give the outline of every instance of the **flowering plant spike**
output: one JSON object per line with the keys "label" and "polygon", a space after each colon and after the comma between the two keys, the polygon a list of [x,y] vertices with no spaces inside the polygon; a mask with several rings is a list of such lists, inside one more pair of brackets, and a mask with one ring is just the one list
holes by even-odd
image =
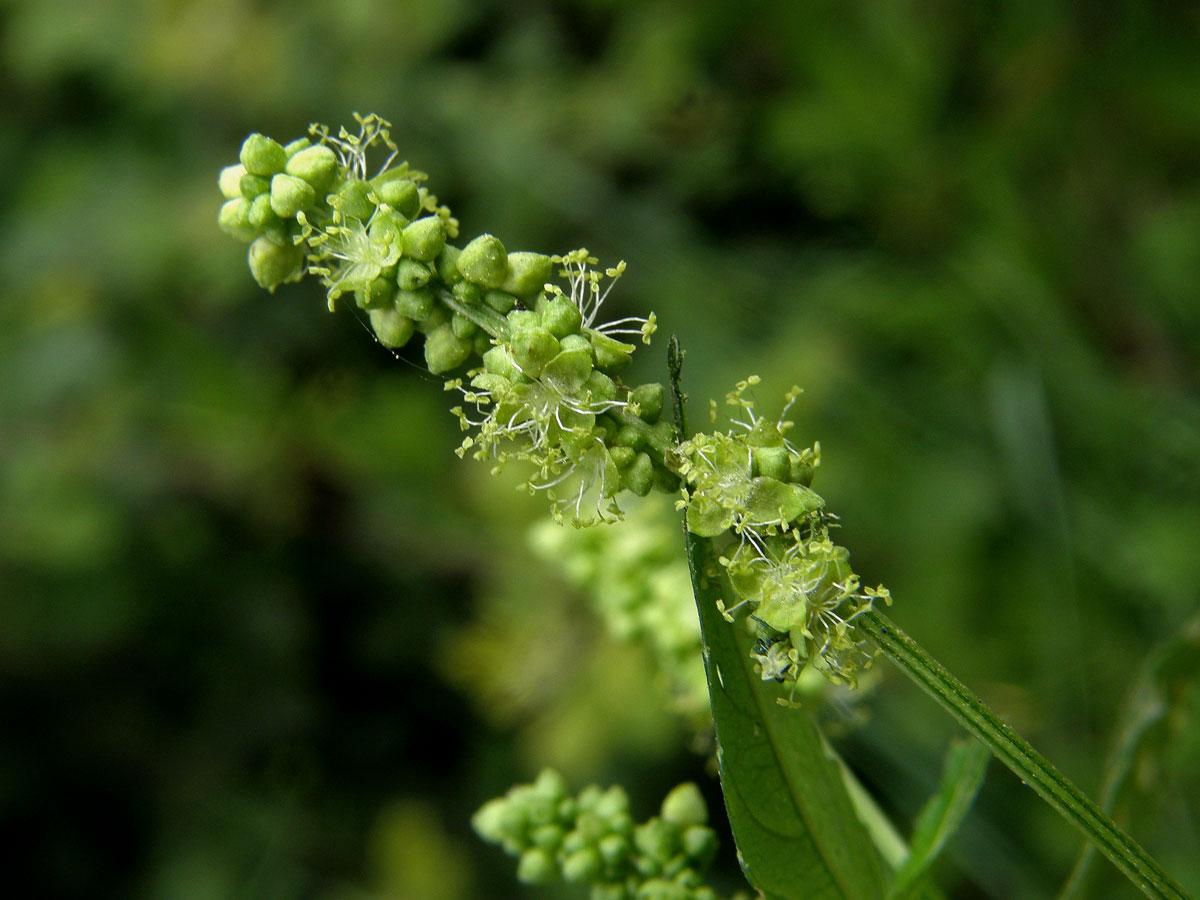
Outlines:
{"label": "flowering plant spike", "polygon": [[[508,250],[499,237],[485,233],[462,241],[459,222],[426,186],[427,176],[401,160],[385,119],[355,114],[357,131],[312,125],[307,136],[282,144],[257,132],[244,139],[237,162],[221,170],[219,228],[247,245],[250,274],[268,292],[312,274],[324,285],[329,309],[349,304],[366,315],[378,343],[394,351],[422,334],[425,365],[462,399],[452,410],[466,434],[457,452],[501,466],[518,461],[530,470],[523,487],[547,494],[556,520],[581,526],[620,519],[620,494],[678,493],[691,538],[710,542],[706,566],[692,566],[693,589],[699,599],[716,585],[725,596],[702,609],[702,622],[713,609],[753,635],[747,657],[756,684],[788,707],[807,672],[850,686],[881,650],[1099,848],[1150,896],[1180,900],[1187,896],[1156,862],[1075,787],[873,606],[891,601],[886,588],[864,588],[831,533],[837,521],[811,486],[821,446],[798,447],[788,437],[787,411],[801,393],[794,387],[780,416],[771,419],[756,411],[753,375],[728,395],[729,427],[707,433],[685,434],[674,341],[671,385],[679,430],[664,413],[664,384],[632,384],[622,378],[639,343],[648,344],[657,327],[654,314],[604,321],[601,309],[625,264],[604,268],[584,249],[557,255]],[[522,879],[591,881],[596,900],[661,897],[702,900],[713,897],[694,871],[709,859],[711,839],[701,822],[674,822],[666,804],[662,818],[632,831],[623,809],[608,835],[590,834],[579,816],[577,848],[562,835],[591,799],[570,800],[552,773],[476,816],[476,830],[521,856]],[[555,805],[556,813],[544,824],[525,815]],[[683,834],[684,854],[673,853]]]}

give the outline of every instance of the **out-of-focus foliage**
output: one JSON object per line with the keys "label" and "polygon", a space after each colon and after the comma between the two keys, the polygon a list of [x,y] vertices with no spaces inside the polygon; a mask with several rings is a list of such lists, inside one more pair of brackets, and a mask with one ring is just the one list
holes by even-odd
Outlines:
{"label": "out-of-focus foliage", "polygon": [[[612,315],[654,311],[688,351],[685,382],[700,403],[755,370],[765,398],[802,384],[795,437],[824,446],[821,482],[864,579],[891,587],[898,620],[1090,790],[1096,788],[1113,715],[1143,653],[1186,621],[1200,598],[1200,15],[1192,5],[1149,2],[1007,4],[679,3],[643,0],[250,3],[246,0],[0,1],[0,279],[0,808],[13,860],[5,885],[33,897],[509,897],[509,866],[470,836],[466,821],[480,801],[552,764],[578,781],[625,782],[641,809],[705,766],[661,705],[636,651],[609,646],[577,597],[526,549],[524,532],[544,511],[450,452],[459,440],[439,383],[381,350],[349,314],[329,316],[316,286],[259,292],[238,249],[216,231],[216,175],[250,130],[285,135],[375,109],[467,228],[548,253],[586,245],[605,261],[629,260]],[[961,896],[1049,897],[1078,851],[1075,836],[999,774],[987,784],[944,873]],[[910,816],[933,788],[950,723],[894,677],[871,698],[872,718],[841,749],[890,810]],[[1172,723],[1173,744],[1128,800],[1132,831],[1195,893],[1200,730],[1194,687]],[[529,610],[523,633],[504,637],[491,669],[465,678],[457,655],[501,602]],[[434,856],[455,873],[436,889],[416,861]],[[637,375],[662,379],[652,349]]]}

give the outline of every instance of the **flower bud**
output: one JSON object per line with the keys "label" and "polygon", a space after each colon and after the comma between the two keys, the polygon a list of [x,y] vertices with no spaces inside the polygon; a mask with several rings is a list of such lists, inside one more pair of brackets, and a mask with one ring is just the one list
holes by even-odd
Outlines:
{"label": "flower bud", "polygon": [[648,383],[636,387],[631,393],[630,399],[639,408],[639,415],[644,421],[652,423],[658,420],[663,410],[665,390],[661,383]]}
{"label": "flower bud", "polygon": [[396,295],[396,283],[386,275],[380,275],[364,288],[359,288],[355,290],[356,305],[363,309],[392,308]]}
{"label": "flower bud", "polygon": [[270,176],[283,170],[287,160],[287,156],[282,146],[274,140],[259,133],[253,133],[246,138],[241,147],[239,157],[241,163],[250,174],[265,176]]}
{"label": "flower bud", "polygon": [[492,346],[492,341],[491,337],[486,331],[478,330],[472,337],[472,345],[474,355],[481,356],[489,350]]}
{"label": "flower bud", "polygon": [[461,253],[461,249],[447,243],[443,247],[436,259],[436,273],[439,279],[449,287],[453,287],[463,279],[457,268],[457,259]]}
{"label": "flower bud", "polygon": [[705,801],[697,786],[690,781],[676,786],[664,799],[661,806],[661,817],[666,821],[685,826],[692,825],[704,825],[708,820],[708,813]]}
{"label": "flower bud", "polygon": [[597,843],[597,850],[602,859],[611,867],[615,867],[621,864],[628,858],[631,848],[629,841],[625,838],[616,834],[608,834]]}
{"label": "flower bud", "polygon": [[457,266],[463,277],[485,288],[500,289],[507,281],[508,266],[506,250],[499,239],[489,234],[483,234],[473,240],[464,247],[457,261]]}
{"label": "flower bud", "polygon": [[311,207],[316,201],[316,192],[308,182],[300,178],[283,173],[273,176],[270,185],[270,201],[273,211],[282,218],[287,219],[293,218],[297,213]]}
{"label": "flower bud", "polygon": [[596,332],[591,332],[590,338],[597,364],[599,368],[609,374],[616,374],[625,368],[630,362],[634,347]]}
{"label": "flower bud", "polygon": [[293,140],[284,146],[285,155],[289,160],[300,151],[311,145],[311,141],[306,135]]}
{"label": "flower bud", "polygon": [[549,854],[554,854],[562,844],[564,832],[561,826],[554,824],[540,826],[530,835],[533,845]]}
{"label": "flower bud", "polygon": [[388,308],[371,308],[368,313],[372,327],[380,343],[384,346],[393,349],[403,347],[411,338],[416,330],[413,321],[402,315],[393,307]]}
{"label": "flower bud", "polygon": [[510,344],[514,359],[523,371],[532,378],[538,377],[547,363],[560,352],[559,342],[545,329],[532,329],[517,332],[512,338]]}
{"label": "flower bud", "polygon": [[654,469],[652,460],[645,452],[637,454],[632,465],[622,473],[621,480],[622,487],[626,488],[639,497],[644,497],[648,495],[653,485]]}
{"label": "flower bud", "polygon": [[474,814],[471,819],[471,825],[474,831],[484,840],[490,843],[499,843],[505,836],[505,822],[508,803],[506,799],[501,797],[490,800],[481,806]]}
{"label": "flower bud", "polygon": [[558,873],[552,857],[543,850],[535,847],[527,850],[521,854],[517,868],[517,877],[520,882],[532,884],[543,883],[553,880]]}
{"label": "flower bud", "polygon": [[613,439],[613,443],[617,446],[628,447],[635,450],[638,450],[645,445],[645,435],[642,429],[629,425],[625,425],[620,427],[617,433]]}
{"label": "flower bud", "polygon": [[539,304],[544,325],[556,338],[562,338],[570,334],[577,333],[582,325],[582,316],[579,310],[570,300],[563,296],[557,296],[543,304]]}
{"label": "flower bud", "polygon": [[571,882],[588,882],[596,879],[601,874],[602,862],[600,857],[595,849],[589,847],[578,851],[565,858],[563,862],[562,873],[564,879]]}
{"label": "flower bud", "polygon": [[285,172],[290,175],[302,179],[312,186],[317,195],[323,198],[332,186],[338,171],[339,165],[334,151],[324,144],[303,148],[289,158],[285,166]]}
{"label": "flower bud", "polygon": [[515,308],[517,299],[514,295],[500,291],[492,291],[485,292],[483,299],[486,304],[493,309],[503,314],[507,314]]}
{"label": "flower bud", "polygon": [[692,825],[685,829],[681,838],[682,851],[696,866],[703,868],[709,865],[716,854],[718,843],[716,832],[712,829],[702,825]]}
{"label": "flower bud", "polygon": [[418,188],[415,183],[406,178],[394,177],[388,178],[389,173],[385,173],[373,181],[375,190],[381,201],[399,212],[409,219],[416,217],[421,208],[421,201]]}
{"label": "flower bud", "polygon": [[798,454],[793,454],[790,458],[790,481],[806,487],[810,487],[815,474],[814,467],[811,462],[806,461]]}
{"label": "flower bud", "polygon": [[370,198],[371,189],[367,182],[357,179],[351,178],[342,183],[335,192],[333,198],[333,205],[340,210],[343,216],[349,219],[356,219],[362,222],[367,222],[375,211],[376,205]]}
{"label": "flower bud", "polygon": [[280,220],[271,207],[269,194],[264,193],[258,195],[251,201],[247,211],[247,222],[253,227],[263,230],[280,224]]}
{"label": "flower bud", "polygon": [[642,853],[664,865],[670,861],[679,851],[679,831],[676,825],[657,817],[634,829],[634,843]]}
{"label": "flower bud", "polygon": [[419,322],[427,319],[433,315],[436,305],[432,292],[428,288],[414,291],[401,290],[396,294],[395,304],[398,311],[407,317]]}
{"label": "flower bud", "polygon": [[631,900],[633,899],[623,883],[618,882],[616,883],[599,883],[591,885],[590,900]]}
{"label": "flower bud", "polygon": [[507,316],[510,332],[515,334],[521,331],[541,329],[542,325],[541,315],[533,310],[514,309]]}
{"label": "flower bud", "polygon": [[[478,331],[478,326],[468,318],[456,312],[451,316],[451,327],[457,337],[465,339],[470,338]],[[472,349],[475,347],[472,341]]]}
{"label": "flower bud", "polygon": [[226,199],[235,199],[243,196],[240,187],[241,177],[246,174],[245,167],[239,164],[222,167],[218,181],[219,190]]}
{"label": "flower bud", "polygon": [[424,348],[426,364],[430,372],[436,375],[450,371],[465,363],[470,356],[473,348],[471,342],[457,336],[449,324],[442,324],[426,334]]}
{"label": "flower bud", "polygon": [[303,275],[304,252],[302,247],[294,244],[280,244],[265,235],[256,239],[250,246],[248,256],[249,267],[254,278],[259,285],[273,292],[274,288],[285,282],[297,280]]}
{"label": "flower bud", "polygon": [[429,266],[411,259],[404,259],[399,262],[396,281],[400,289],[410,291],[422,288],[429,282],[432,274]]}
{"label": "flower bud", "polygon": [[614,446],[609,448],[609,453],[611,458],[618,467],[623,470],[632,465],[638,456],[637,452],[633,448],[622,446]]}
{"label": "flower bud", "polygon": [[260,232],[248,222],[247,216],[250,204],[246,199],[240,198],[228,200],[221,208],[218,215],[218,225],[222,231],[238,240],[248,243],[254,240]]}
{"label": "flower bud", "polygon": [[371,220],[367,233],[371,243],[378,254],[377,259],[382,265],[388,266],[396,264],[400,259],[406,248],[403,232],[404,220],[391,210],[381,209]]}
{"label": "flower bud", "polygon": [[269,191],[270,187],[270,179],[266,177],[247,173],[243,174],[239,182],[239,189],[241,196],[249,200],[252,200],[256,197]]}
{"label": "flower bud", "polygon": [[440,216],[432,215],[413,220],[404,230],[406,253],[414,259],[425,262],[434,261],[445,245],[446,236],[445,224]]}
{"label": "flower bud", "polygon": [[483,293],[480,287],[470,282],[461,279],[453,285],[452,292],[455,297],[463,303],[474,306],[481,304],[483,297]]}
{"label": "flower bud", "polygon": [[522,299],[529,299],[542,291],[552,274],[552,262],[549,256],[538,253],[522,251],[507,254],[508,270],[501,289]]}

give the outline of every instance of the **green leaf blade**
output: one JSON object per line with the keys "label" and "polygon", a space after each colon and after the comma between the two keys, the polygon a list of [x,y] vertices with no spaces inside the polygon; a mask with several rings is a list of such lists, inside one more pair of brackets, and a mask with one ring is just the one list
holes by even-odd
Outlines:
{"label": "green leaf blade", "polygon": [[723,575],[707,576],[702,573],[716,571],[709,542],[688,535],[688,552],[705,648],[705,663],[719,747],[718,760],[727,810],[746,878],[767,897],[785,900],[876,900],[885,894],[887,885],[884,863],[855,812],[838,766],[811,717],[804,710],[780,706],[778,685],[761,680],[750,657],[750,636],[738,625],[729,623],[721,616],[716,601],[731,596]]}

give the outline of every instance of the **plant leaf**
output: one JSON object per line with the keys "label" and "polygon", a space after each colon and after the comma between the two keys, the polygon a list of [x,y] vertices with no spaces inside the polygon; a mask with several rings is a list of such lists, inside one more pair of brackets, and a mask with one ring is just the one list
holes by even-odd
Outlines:
{"label": "plant leaf", "polygon": [[[1133,772],[1165,744],[1169,737],[1168,723],[1180,700],[1186,696],[1186,687],[1200,679],[1200,616],[1187,622],[1170,638],[1149,656],[1126,696],[1107,764],[1099,797],[1099,806],[1111,815],[1128,791]],[[1059,895],[1059,900],[1072,900],[1084,896],[1086,885],[1096,857],[1096,847],[1088,841],[1084,846],[1068,880]]]}
{"label": "plant leaf", "polygon": [[726,579],[718,570],[709,541],[688,535],[688,554],[703,636],[705,664],[718,742],[718,759],[725,801],[742,868],[749,882],[769,899],[802,900],[876,900],[886,892],[885,866],[848,796],[837,761],[830,755],[816,726],[805,710],[781,706],[779,686],[761,679],[750,656],[752,640],[740,624],[730,624],[719,614],[717,600],[731,596]]}
{"label": "plant leaf", "polygon": [[947,752],[939,788],[919,813],[915,823],[908,857],[897,872],[889,896],[890,900],[908,900],[916,896],[931,867],[967,815],[982,784],[991,752],[983,745],[972,738],[953,742]]}

